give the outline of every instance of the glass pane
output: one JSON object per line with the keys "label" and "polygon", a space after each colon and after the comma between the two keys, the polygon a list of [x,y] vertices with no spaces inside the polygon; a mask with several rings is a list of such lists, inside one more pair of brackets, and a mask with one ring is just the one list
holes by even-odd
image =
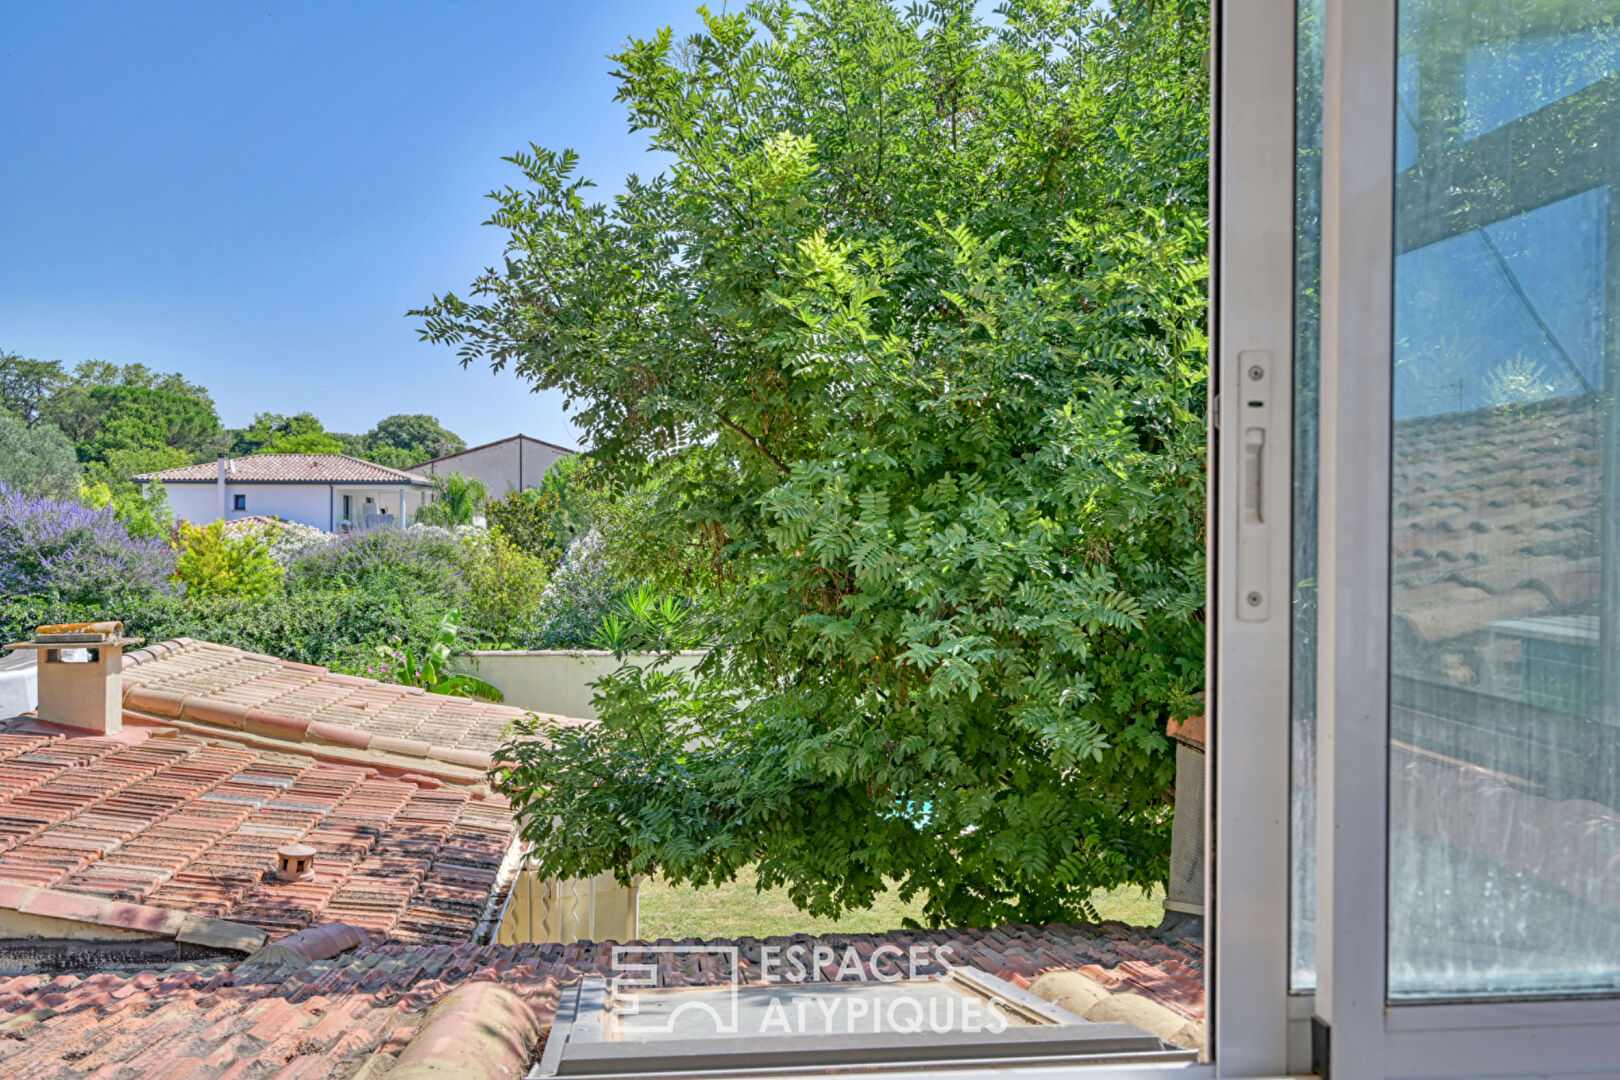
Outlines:
{"label": "glass pane", "polygon": [[1300,0],[1298,7],[1296,79],[1295,284],[1294,315],[1293,560],[1292,760],[1290,986],[1294,992],[1307,992],[1315,986],[1315,776],[1318,387],[1323,52],[1321,32],[1324,0]]}
{"label": "glass pane", "polygon": [[1615,403],[1620,236],[1611,186],[1620,172],[1614,126],[1620,119],[1620,0],[1558,5],[1532,0],[1401,0],[1397,91],[1391,589],[1390,994],[1400,1000],[1620,991],[1620,540],[1620,412]]}

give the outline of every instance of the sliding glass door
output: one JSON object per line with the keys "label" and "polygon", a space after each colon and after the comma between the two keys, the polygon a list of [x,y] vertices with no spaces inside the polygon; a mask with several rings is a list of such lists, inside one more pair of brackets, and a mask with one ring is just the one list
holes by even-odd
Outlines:
{"label": "sliding glass door", "polygon": [[[1315,520],[1296,523],[1294,730],[1292,988],[1315,993],[1318,1054],[1337,1076],[1559,1075],[1620,1069],[1620,587],[1620,223],[1613,186],[1620,177],[1620,3],[1525,0],[1328,0],[1301,14],[1301,40],[1321,43],[1321,171],[1299,168],[1296,285],[1296,412],[1319,423],[1320,462],[1296,451],[1296,489],[1317,493]],[[1300,104],[1315,93],[1301,48]],[[1311,234],[1310,207],[1320,206],[1320,247]]]}
{"label": "sliding glass door", "polygon": [[1616,531],[1613,290],[1620,275],[1610,187],[1620,162],[1614,127],[1620,104],[1620,30],[1600,4],[1547,5],[1407,0],[1400,5],[1396,103],[1391,519],[1389,993],[1398,1000],[1615,992],[1620,986],[1620,645],[1620,537]]}

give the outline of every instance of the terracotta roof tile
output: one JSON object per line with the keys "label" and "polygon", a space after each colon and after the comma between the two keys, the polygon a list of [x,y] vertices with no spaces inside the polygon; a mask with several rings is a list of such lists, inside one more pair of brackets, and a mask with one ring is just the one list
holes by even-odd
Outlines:
{"label": "terracotta roof tile", "polygon": [[1400,421],[1395,424],[1392,469],[1392,600],[1397,663],[1413,673],[1462,685],[1489,687],[1493,677],[1516,669],[1523,635],[1505,632],[1517,619],[1535,623],[1593,612],[1599,592],[1602,410],[1598,395],[1583,395],[1531,405],[1487,409]]}
{"label": "terracotta roof tile", "polygon": [[[563,987],[586,974],[611,974],[611,945],[582,942],[567,946],[385,945],[306,963],[301,957],[282,966],[256,965],[157,970],[136,975],[29,975],[0,979],[0,1051],[10,1074],[37,1080],[75,1080],[87,1076],[182,1076],[199,1080],[297,1076],[319,1080],[349,1076],[375,1053],[388,1065],[412,1044],[436,1004],[478,986],[499,986],[526,1005],[538,1026],[551,1024]],[[788,938],[717,940],[708,944],[737,947],[744,981],[759,981],[764,944],[830,945],[841,956],[847,946],[868,957],[879,944],[951,945],[974,966],[1027,988],[1034,973],[1081,969],[1113,992],[1141,995],[1190,1020],[1203,1019],[1202,951],[1194,942],[1158,942],[1145,931],[1114,924],[1078,924]],[[675,962],[660,963],[665,985],[708,985],[730,977],[718,963]],[[529,1018],[503,1009],[507,1026],[527,1024]],[[489,1006],[479,1005],[479,1016],[493,1015]]]}
{"label": "terracotta roof tile", "polygon": [[273,737],[379,751],[440,762],[454,767],[485,770],[506,726],[527,713],[518,708],[418,690],[250,653],[232,647],[177,638],[125,654],[125,707],[149,715],[247,731]]}
{"label": "terracotta roof tile", "polygon": [[[246,923],[278,936],[340,917],[384,939],[443,942],[466,941],[477,927],[515,830],[508,803],[484,790],[416,782],[363,763],[327,762],[310,755],[306,744],[288,743],[284,751],[230,742],[231,731],[218,741],[133,719],[118,738],[83,736],[26,717],[0,725],[0,885],[41,888],[97,906],[113,901]],[[272,876],[278,848],[298,841],[317,848],[314,881],[282,882]]]}
{"label": "terracotta roof tile", "polygon": [[[243,456],[228,460],[228,483],[337,483],[396,484],[400,486],[425,486],[430,482],[415,474],[340,454],[280,454],[268,453]],[[186,483],[216,483],[218,478],[218,462],[214,461],[139,475],[132,479],[143,482]]]}

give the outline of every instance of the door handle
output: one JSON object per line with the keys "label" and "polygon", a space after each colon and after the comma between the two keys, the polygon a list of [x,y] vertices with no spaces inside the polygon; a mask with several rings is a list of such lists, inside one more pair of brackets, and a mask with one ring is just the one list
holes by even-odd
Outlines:
{"label": "door handle", "polygon": [[1266,519],[1269,411],[1273,355],[1268,351],[1250,350],[1239,353],[1239,421],[1237,428],[1241,433],[1238,504],[1239,505],[1236,618],[1246,621],[1265,621],[1270,613],[1271,538]]}

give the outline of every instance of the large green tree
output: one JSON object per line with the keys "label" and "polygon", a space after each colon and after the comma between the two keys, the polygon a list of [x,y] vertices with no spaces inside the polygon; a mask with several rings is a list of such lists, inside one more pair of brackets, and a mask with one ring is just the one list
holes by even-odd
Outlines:
{"label": "large green tree", "polygon": [[[150,412],[154,402],[160,411],[192,418],[178,421],[179,429],[189,429],[204,415],[213,417],[213,433],[199,444],[186,446],[187,452],[201,455],[221,448],[214,403],[206,389],[185,379],[178,373],[156,373],[139,363],[124,365],[90,359],[76,365],[71,376],[56,380],[40,411],[40,417],[54,423],[79,446],[95,442],[109,423],[128,423],[128,402],[142,402],[141,409]],[[143,445],[148,449],[177,443],[162,441]],[[121,446],[125,438],[116,435],[112,441]],[[117,404],[126,408],[114,411],[109,421],[109,412]]]}
{"label": "large green tree", "polygon": [[203,455],[219,441],[222,431],[212,405],[193,396],[155,388],[132,385],[100,386],[91,387],[84,396],[88,414],[94,417],[93,424],[78,444],[79,457],[85,461],[102,461],[115,451],[154,450],[165,447],[181,451],[194,458]]}
{"label": "large green tree", "polygon": [[464,440],[441,425],[435,416],[421,414],[394,414],[381,420],[365,437],[368,451],[372,454],[384,454],[390,450],[400,452],[390,455],[394,460],[384,461],[380,455],[370,459],[396,465],[408,457],[407,466],[466,450],[467,446]]}
{"label": "large green tree", "polygon": [[53,424],[39,424],[29,427],[21,419],[0,413],[0,482],[29,495],[67,498],[76,493],[79,481],[79,465],[72,445]]}
{"label": "large green tree", "polygon": [[668,539],[639,574],[675,588],[699,558],[708,564],[711,655],[699,677],[628,669],[602,686],[601,723],[513,745],[501,780],[550,872],[655,873],[695,885],[728,879],[744,864],[817,914],[865,906],[892,881],[936,923],[1063,919],[1086,914],[1095,888],[1163,879],[1173,762],[1162,728],[1200,689],[1208,5],[1196,2],[1011,2],[992,26],[961,1],[901,11],[878,0],[807,0],[704,15],[705,31],[679,43],[666,29],[612,57],[631,125],[673,164],[605,204],[588,203],[573,153],[534,148],[511,157],[527,183],[495,192],[492,222],[510,235],[503,265],[477,279],[470,298],[438,297],[423,311],[424,335],[570,398],[603,466],[654,495],[647,526]]}
{"label": "large green tree", "polygon": [[265,453],[337,454],[345,452],[343,437],[327,431],[315,415],[307,411],[291,416],[265,412],[256,414],[250,428],[232,430],[231,453],[239,455]]}
{"label": "large green tree", "polygon": [[68,380],[60,361],[40,361],[0,350],[0,411],[9,412],[27,426],[31,427],[38,422],[49,399]]}

